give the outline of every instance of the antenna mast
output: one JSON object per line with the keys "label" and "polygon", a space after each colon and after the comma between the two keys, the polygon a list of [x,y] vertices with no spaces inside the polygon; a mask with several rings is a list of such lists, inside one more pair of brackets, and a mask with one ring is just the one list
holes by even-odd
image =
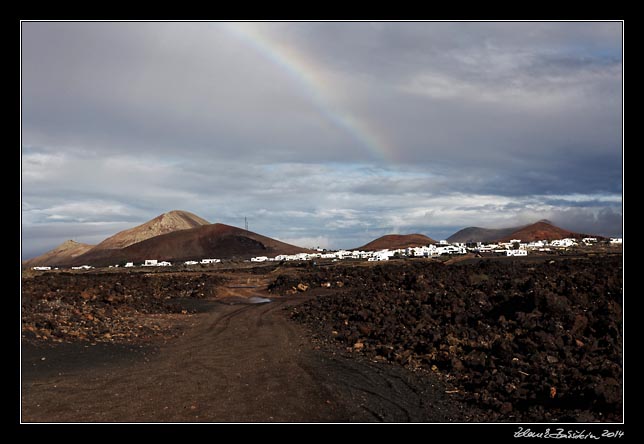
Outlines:
{"label": "antenna mast", "polygon": [[246,216],[244,219],[245,221],[245,230],[248,231],[248,224]]}

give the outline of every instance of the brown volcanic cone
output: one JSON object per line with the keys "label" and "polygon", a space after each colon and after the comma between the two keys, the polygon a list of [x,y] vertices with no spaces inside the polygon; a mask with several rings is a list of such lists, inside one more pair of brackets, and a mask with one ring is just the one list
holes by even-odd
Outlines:
{"label": "brown volcanic cone", "polygon": [[448,237],[447,241],[451,243],[487,242],[494,242],[501,238],[512,235],[515,232],[525,227],[526,226],[519,226],[515,227],[503,228],[496,229],[477,227],[469,227],[462,229]]}
{"label": "brown volcanic cone", "polygon": [[191,259],[215,258],[226,259],[233,258],[246,259],[256,256],[267,256],[271,257],[281,254],[292,254],[311,251],[306,249],[278,241],[240,228],[218,223],[214,224],[204,225],[191,229],[176,231],[151,238],[118,250],[91,251],[77,260],[92,265],[104,265],[115,264],[126,261],[135,262],[142,262],[147,259],[153,259],[173,261],[181,261]]}
{"label": "brown volcanic cone", "polygon": [[57,266],[70,261],[95,247],[92,245],[76,242],[72,240],[67,240],[57,247],[41,255],[23,262],[22,265],[26,267],[41,266]]}
{"label": "brown volcanic cone", "polygon": [[149,221],[133,228],[122,231],[106,239],[97,245],[94,250],[99,250],[120,249],[156,236],[180,230],[189,229],[209,224],[209,222],[189,212],[185,211],[174,210],[160,215]]}
{"label": "brown volcanic cone", "polygon": [[509,235],[508,235],[498,240],[502,242],[506,242],[512,239],[518,239],[524,242],[528,242],[542,240],[551,240],[567,238],[579,238],[588,237],[588,235],[569,231],[556,226],[547,221],[540,221],[530,225],[523,227]]}
{"label": "brown volcanic cone", "polygon": [[408,235],[389,234],[376,239],[354,250],[361,250],[370,251],[386,249],[400,249],[409,247],[422,246],[437,243],[436,241],[422,234],[406,234]]}

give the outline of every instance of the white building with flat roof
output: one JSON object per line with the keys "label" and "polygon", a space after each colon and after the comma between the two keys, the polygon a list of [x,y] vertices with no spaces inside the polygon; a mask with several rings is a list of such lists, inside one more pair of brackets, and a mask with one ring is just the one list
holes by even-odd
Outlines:
{"label": "white building with flat roof", "polygon": [[554,240],[550,242],[550,246],[555,247],[563,247],[565,248],[577,245],[577,242],[573,239],[569,238],[566,238],[562,239]]}
{"label": "white building with flat roof", "polygon": [[220,263],[221,261],[221,259],[216,259],[210,258],[212,259],[202,259],[200,263],[203,264],[211,264]]}

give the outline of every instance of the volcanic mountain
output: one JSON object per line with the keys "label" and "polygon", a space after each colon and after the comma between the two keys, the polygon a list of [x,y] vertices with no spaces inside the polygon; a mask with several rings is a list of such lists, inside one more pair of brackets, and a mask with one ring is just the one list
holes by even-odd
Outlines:
{"label": "volcanic mountain", "polygon": [[120,249],[156,236],[176,231],[188,229],[211,224],[208,221],[187,211],[174,210],[160,215],[149,221],[130,229],[122,231],[104,240],[95,247],[95,250]]}
{"label": "volcanic mountain", "polygon": [[[512,239],[519,239],[524,242],[528,242],[542,240],[551,240],[567,238],[578,238],[589,237],[589,235],[569,231],[556,226],[547,220],[543,220],[533,224],[525,226],[497,240],[506,242]],[[591,236],[594,237],[601,237],[599,236]]]}
{"label": "volcanic mountain", "polygon": [[[553,225],[549,220],[541,220],[535,223],[516,227],[493,229],[474,227],[465,228],[455,233],[447,239],[450,243],[457,242],[506,242],[513,239],[518,239],[524,242],[528,242],[540,240],[550,240],[566,238],[578,238],[589,237],[589,235],[572,232]],[[602,236],[591,236],[599,238]]]}
{"label": "volcanic mountain", "polygon": [[94,265],[103,265],[116,264],[124,262],[142,262],[147,259],[153,259],[173,261],[194,260],[205,258],[214,258],[227,259],[231,258],[246,259],[256,256],[275,256],[281,254],[292,254],[310,251],[303,248],[288,244],[239,228],[223,224],[215,223],[159,235],[128,246],[124,248],[99,251],[93,250],[78,258],[74,261]]}
{"label": "volcanic mountain", "polygon": [[405,235],[393,234],[388,235],[376,239],[354,250],[373,251],[387,249],[393,250],[394,249],[400,249],[409,247],[422,246],[437,243],[436,241],[422,234],[409,234]]}
{"label": "volcanic mountain", "polygon": [[67,240],[57,247],[41,255],[31,259],[23,261],[22,265],[26,267],[41,266],[57,266],[73,260],[95,247],[92,245],[76,242],[72,240]]}
{"label": "volcanic mountain", "polygon": [[509,236],[527,226],[523,226],[495,229],[476,227],[468,227],[460,230],[446,239],[450,243],[463,243],[486,242],[495,242],[502,238]]}

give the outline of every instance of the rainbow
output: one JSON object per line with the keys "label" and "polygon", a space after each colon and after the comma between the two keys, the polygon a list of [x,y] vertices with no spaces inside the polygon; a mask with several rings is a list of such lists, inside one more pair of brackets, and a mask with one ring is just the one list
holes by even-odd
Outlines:
{"label": "rainbow", "polygon": [[251,23],[229,23],[224,23],[224,29],[232,35],[253,49],[276,65],[298,84],[321,115],[335,126],[343,131],[368,150],[377,160],[393,160],[394,153],[382,132],[365,120],[346,109],[342,108],[332,99],[333,95],[330,83],[312,60],[308,59],[294,48],[275,41],[263,34]]}

